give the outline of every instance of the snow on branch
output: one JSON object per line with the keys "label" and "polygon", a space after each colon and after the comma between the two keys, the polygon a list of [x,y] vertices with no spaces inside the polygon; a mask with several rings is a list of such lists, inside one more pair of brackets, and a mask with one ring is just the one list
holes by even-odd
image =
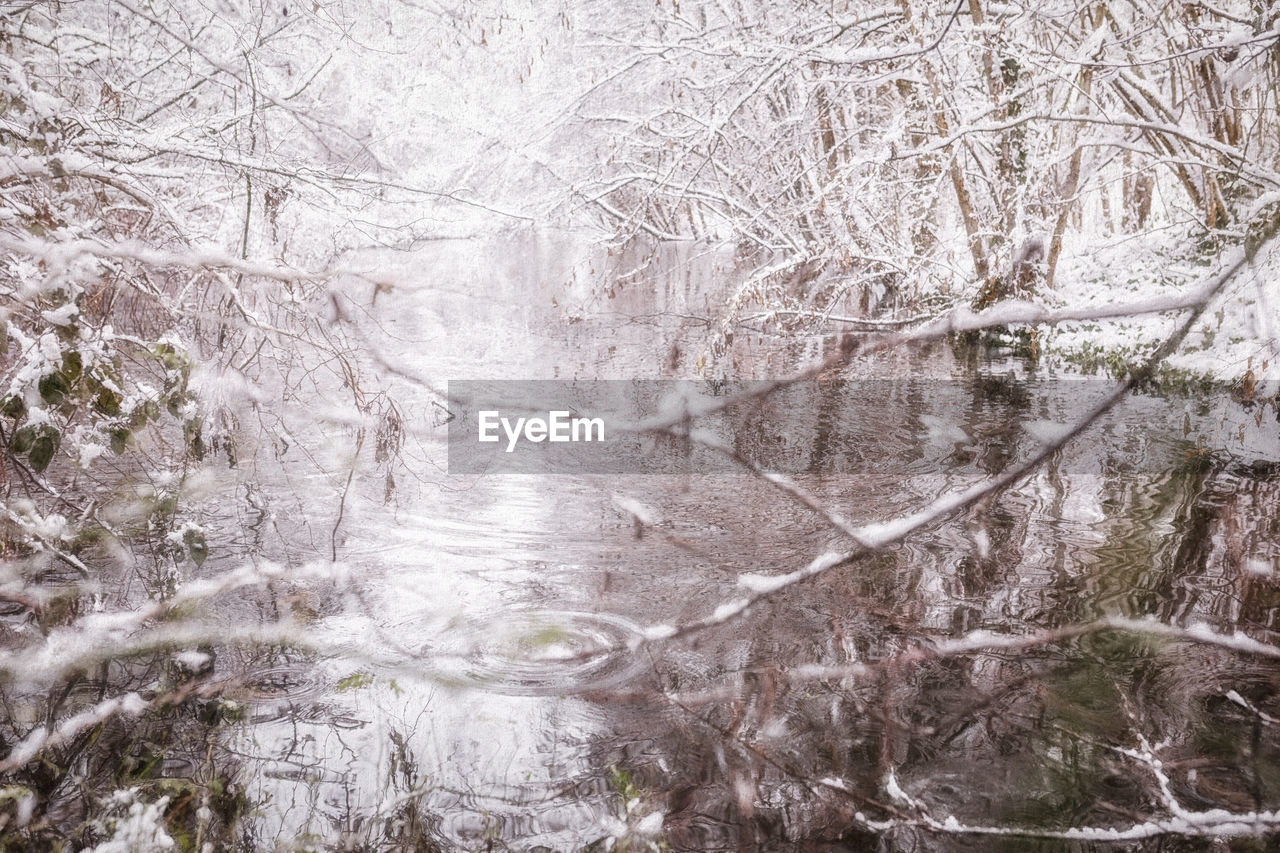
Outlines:
{"label": "snow on branch", "polygon": [[[1209,646],[1242,655],[1280,660],[1280,646],[1261,642],[1240,632],[1224,633],[1205,623],[1193,623],[1184,627],[1167,624],[1152,618],[1105,617],[1085,623],[1021,634],[995,632],[985,629],[977,629],[957,637],[940,639],[922,639],[920,643],[897,653],[872,661],[835,665],[797,662],[779,670],[774,676],[780,681],[792,685],[850,682],[871,682],[885,673],[924,663],[949,659],[1058,646],[1092,635],[1107,632],[1119,632],[1193,645]],[[665,698],[685,706],[706,705],[729,701],[741,691],[738,684],[699,690],[667,693]],[[1276,722],[1233,691],[1226,698],[1270,723]]]}
{"label": "snow on branch", "polygon": [[1221,633],[1204,623],[1194,623],[1185,627],[1174,626],[1152,619],[1138,619],[1122,617],[1107,617],[1086,623],[1026,634],[1002,634],[980,629],[957,637],[919,646],[874,663],[836,666],[803,663],[789,668],[781,677],[792,683],[842,680],[848,678],[861,678],[883,669],[922,662],[994,652],[1019,651],[1060,644],[1101,632],[1117,631],[1192,644],[1208,645],[1241,654],[1280,660],[1280,646],[1260,642],[1240,632]]}
{"label": "snow on branch", "polygon": [[[859,338],[848,332],[835,353],[781,379],[757,383],[748,392],[695,402],[685,410],[661,413],[625,428],[636,431],[668,431],[682,423],[687,418],[714,414],[750,399],[759,399],[785,387],[812,379],[845,364],[857,355],[867,355],[911,345],[943,340],[957,333],[1021,325],[1055,325],[1061,323],[1121,318],[1153,314],[1181,312],[1202,307],[1208,301],[1204,286],[1183,296],[1170,296],[1076,308],[1053,309],[1025,300],[1005,300],[977,313],[962,304],[914,329]],[[1245,261],[1243,254],[1228,264],[1227,279],[1237,273]]]}
{"label": "snow on branch", "polygon": [[45,751],[56,748],[70,741],[81,732],[105,722],[115,716],[138,717],[150,710],[177,704],[194,696],[208,697],[217,695],[227,687],[226,683],[207,681],[194,681],[148,700],[135,691],[101,701],[60,721],[56,726],[38,726],[20,742],[14,746],[0,762],[0,773],[8,773],[21,767]]}
{"label": "snow on branch", "polygon": [[[1174,835],[1185,837],[1238,837],[1259,836],[1280,827],[1280,811],[1262,810],[1240,813],[1222,809],[1193,810],[1185,807],[1174,794],[1170,780],[1146,735],[1138,733],[1139,748],[1113,750],[1141,764],[1155,780],[1159,795],[1158,799],[1167,816],[1152,818],[1121,827],[1081,826],[1062,829],[1042,829],[965,823],[952,816],[940,819],[928,813],[926,806],[901,788],[891,768],[886,774],[884,788],[897,804],[910,810],[911,816],[876,820],[859,811],[854,818],[869,829],[884,831],[906,827],[913,827],[936,833],[1107,842],[1120,842]],[[824,787],[847,795],[851,790],[839,779],[827,778],[819,783]]]}
{"label": "snow on branch", "polygon": [[[961,127],[946,137],[928,145],[925,151],[932,153],[948,149],[969,135],[1001,133],[1035,122],[1096,125],[1145,131],[1179,139],[1186,143],[1213,151],[1235,164],[1243,174],[1280,188],[1280,172],[1259,166],[1256,159],[1240,149],[1175,124],[1115,116],[1093,116],[1081,114],[1023,114],[1007,121]],[[923,152],[905,152],[903,156]]]}
{"label": "snow on branch", "polygon": [[129,693],[102,701],[61,721],[56,728],[38,727],[14,747],[0,763],[0,773],[9,772],[25,764],[43,751],[64,743],[85,729],[103,722],[113,716],[120,714],[137,717],[151,705],[137,693]]}
{"label": "snow on branch", "polygon": [[67,672],[90,667],[106,660],[161,649],[195,645],[205,642],[232,643],[300,643],[302,639],[295,624],[284,622],[255,629],[229,630],[223,627],[186,622],[164,623],[169,614],[179,613],[226,593],[285,580],[317,580],[340,581],[347,577],[345,566],[336,563],[314,562],[298,567],[287,568],[273,563],[249,564],[215,577],[190,581],[181,585],[171,597],[127,611],[90,613],[65,626],[54,629],[35,646],[22,650],[0,653],[0,670],[22,679],[47,681],[57,679]]}
{"label": "snow on branch", "polygon": [[320,282],[343,276],[367,278],[366,274],[350,270],[311,272],[294,269],[276,262],[243,259],[222,250],[210,247],[179,252],[156,249],[136,241],[122,241],[107,243],[87,239],[48,241],[0,233],[0,249],[30,256],[44,261],[51,270],[65,269],[82,257],[133,261],[151,266],[214,269],[228,269],[251,276],[285,282]]}
{"label": "snow on branch", "polygon": [[[1221,809],[1187,812],[1183,815],[1152,819],[1124,827],[1085,826],[1054,830],[963,823],[952,816],[940,820],[928,815],[905,819],[875,820],[858,811],[854,818],[866,828],[877,831],[887,831],[899,828],[914,827],[932,832],[956,835],[972,835],[1108,842],[1120,842],[1147,839],[1167,835],[1177,835],[1197,837],[1220,837],[1257,836],[1280,827],[1280,811],[1264,811],[1244,813],[1234,813]],[[824,787],[843,793],[850,792],[839,779],[821,779]]]}

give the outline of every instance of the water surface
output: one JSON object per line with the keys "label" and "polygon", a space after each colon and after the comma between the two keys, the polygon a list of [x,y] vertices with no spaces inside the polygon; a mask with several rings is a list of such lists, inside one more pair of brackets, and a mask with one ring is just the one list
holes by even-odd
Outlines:
{"label": "water surface", "polygon": [[[1148,618],[1276,643],[1279,557],[1275,411],[1219,397],[1137,397],[1015,486],[878,552],[774,596],[725,624],[667,642],[640,642],[649,629],[693,623],[745,594],[738,576],[785,574],[848,542],[819,516],[749,473],[728,468],[683,474],[450,474],[441,393],[448,379],[739,379],[779,377],[839,345],[835,336],[737,330],[722,356],[708,349],[728,295],[743,273],[730,253],[686,247],[586,250],[569,234],[436,243],[413,254],[371,258],[403,284],[365,304],[366,365],[387,377],[400,410],[403,446],[389,461],[362,447],[350,488],[333,472],[267,482],[276,533],[243,546],[287,561],[334,548],[347,580],[283,592],[261,609],[298,615],[333,654],[265,650],[237,663],[249,671],[246,723],[226,730],[253,813],[247,833],[260,845],[342,837],[371,849],[575,849],[663,839],[673,849],[989,849],[1001,839],[950,833],[927,819],[1043,831],[1078,826],[1124,828],[1169,815],[1149,767],[1120,750],[1157,749],[1178,800],[1189,810],[1252,811],[1280,806],[1276,662],[1208,645],[1107,630],[1026,648],[935,657],[917,652],[977,630],[1025,636],[1111,617]],[[753,409],[737,446],[761,464],[790,471],[800,486],[855,525],[887,521],[1012,465],[1108,390],[999,355],[944,346],[862,359],[774,408]],[[1016,839],[1007,849],[1085,849],[1091,842]],[[351,453],[336,430],[330,451]],[[343,491],[341,525],[330,529]]]}

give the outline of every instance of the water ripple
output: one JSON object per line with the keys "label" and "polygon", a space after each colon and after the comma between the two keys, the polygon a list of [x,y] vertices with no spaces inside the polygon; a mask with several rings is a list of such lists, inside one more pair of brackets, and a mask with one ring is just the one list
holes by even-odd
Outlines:
{"label": "water ripple", "polygon": [[501,610],[478,615],[460,617],[440,639],[421,650],[422,657],[432,659],[438,677],[459,684],[510,695],[553,695],[582,692],[615,685],[633,676],[642,664],[627,648],[640,634],[636,624],[611,614],[556,610]]}

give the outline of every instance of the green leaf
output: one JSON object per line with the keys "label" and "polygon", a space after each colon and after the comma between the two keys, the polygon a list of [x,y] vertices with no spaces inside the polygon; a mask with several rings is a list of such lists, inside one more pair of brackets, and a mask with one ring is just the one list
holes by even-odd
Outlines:
{"label": "green leaf", "polygon": [[0,405],[0,413],[16,420],[26,414],[27,408],[24,399],[19,395],[8,395]]}
{"label": "green leaf", "polygon": [[184,424],[184,436],[186,440],[189,452],[196,461],[203,461],[206,449],[202,433],[202,418],[193,418]]}
{"label": "green leaf", "polygon": [[117,426],[109,430],[110,447],[115,455],[120,455],[124,453],[126,449],[131,435],[130,430],[124,427]]}
{"label": "green leaf", "polygon": [[112,417],[118,416],[121,412],[121,396],[117,393],[104,387],[97,395],[94,401],[94,408],[102,414]]}
{"label": "green leaf", "polygon": [[344,692],[359,689],[368,686],[374,682],[374,678],[370,675],[364,672],[356,671],[341,679],[337,682],[336,689],[337,692]]}
{"label": "green leaf", "polygon": [[63,354],[61,374],[69,384],[73,382],[80,377],[83,371],[83,364],[81,354],[75,350],[69,350]]}
{"label": "green leaf", "polygon": [[177,353],[173,346],[167,343],[158,343],[153,346],[152,352],[160,363],[166,368],[170,370],[178,369],[181,366],[183,361],[182,356]]}
{"label": "green leaf", "polygon": [[57,405],[64,399],[68,392],[69,388],[63,376],[59,373],[50,373],[40,378],[38,385],[38,389],[41,396],[46,402],[52,405]]}
{"label": "green leaf", "polygon": [[16,454],[26,453],[32,447],[36,434],[36,429],[31,425],[20,427],[12,436],[10,446],[11,451]]}
{"label": "green leaf", "polygon": [[142,428],[149,421],[158,421],[160,416],[160,408],[156,401],[152,399],[148,399],[138,404],[132,411],[129,416],[129,424],[131,428],[136,430]]}
{"label": "green leaf", "polygon": [[60,432],[50,429],[41,430],[39,435],[33,442],[29,456],[29,462],[33,470],[39,473],[44,471],[50,463],[60,443]]}

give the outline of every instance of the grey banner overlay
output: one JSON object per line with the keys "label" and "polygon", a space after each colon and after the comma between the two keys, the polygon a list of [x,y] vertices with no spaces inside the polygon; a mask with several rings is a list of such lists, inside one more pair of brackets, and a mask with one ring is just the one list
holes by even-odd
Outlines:
{"label": "grey banner overlay", "polygon": [[[676,433],[689,429],[766,469],[786,474],[914,475],[967,469],[993,473],[1025,457],[1090,411],[1114,386],[1104,380],[1026,380],[986,377],[965,382],[917,379],[809,381],[775,389],[764,395],[742,397],[764,388],[764,383],[656,380],[513,381],[453,381],[449,383],[448,463],[450,474],[509,473],[548,474],[683,474],[736,470],[742,467],[726,454],[667,432],[636,428],[665,417]],[[1098,472],[1100,464],[1165,468],[1201,448],[1239,448],[1241,457],[1280,459],[1274,407],[1241,401],[1227,391],[1190,397],[1132,395],[1068,447],[1054,463],[1060,468]]]}

